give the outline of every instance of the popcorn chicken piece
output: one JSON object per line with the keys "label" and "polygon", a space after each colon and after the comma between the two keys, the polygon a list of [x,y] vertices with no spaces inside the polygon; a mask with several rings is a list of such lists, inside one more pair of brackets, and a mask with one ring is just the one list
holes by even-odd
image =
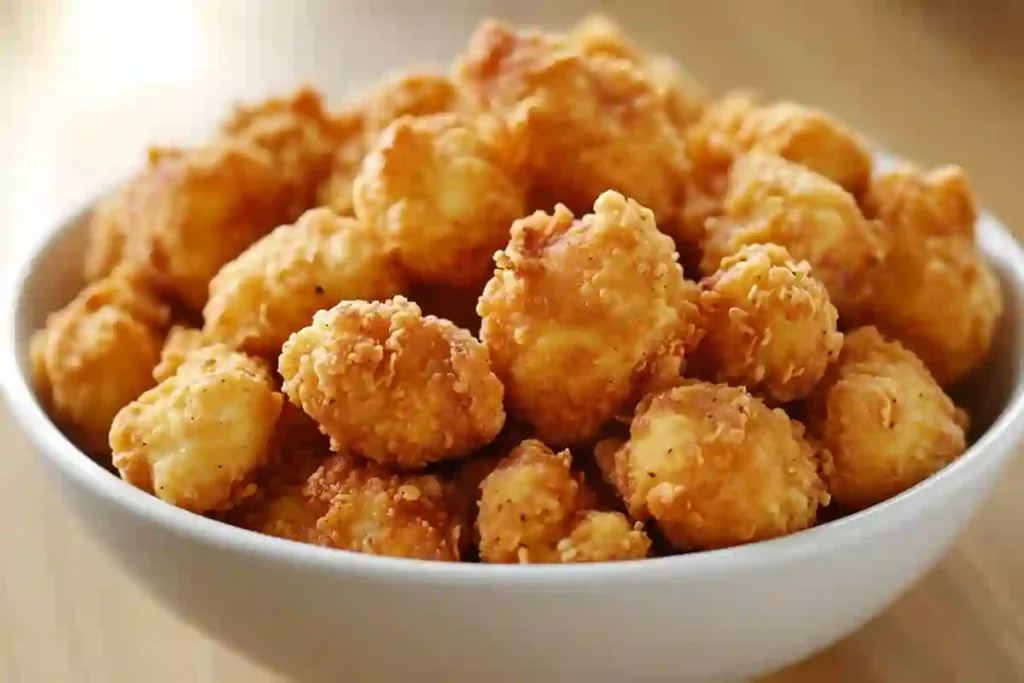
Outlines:
{"label": "popcorn chicken piece", "polygon": [[876,177],[863,201],[866,214],[882,221],[894,244],[880,267],[871,273],[872,295],[849,316],[852,321],[876,325],[883,334],[900,341],[923,360],[941,386],[949,386],[964,378],[982,363],[990,351],[995,330],[1003,310],[1002,292],[993,272],[974,245],[975,200],[962,169],[946,166],[927,172],[910,166]]}
{"label": "popcorn chicken piece", "polygon": [[355,214],[385,235],[405,271],[420,281],[458,286],[483,283],[493,270],[493,254],[507,242],[511,223],[524,213],[524,193],[499,145],[489,141],[472,120],[450,114],[398,119],[386,130],[368,156],[354,185]]}
{"label": "popcorn chicken piece", "polygon": [[541,442],[527,439],[511,451],[482,482],[477,522],[481,561],[496,563],[559,563],[608,561],[644,558],[650,547],[650,540],[639,525],[632,525],[621,513],[593,511],[593,495],[570,469],[571,457],[567,450],[556,454]]}
{"label": "popcorn chicken piece", "polygon": [[634,520],[654,519],[668,540],[679,550],[700,550],[726,547],[783,536],[812,526],[818,509],[830,500],[819,472],[823,465],[803,436],[803,427],[780,409],[773,410],[742,388],[693,381],[646,397],[637,410],[630,429],[630,440],[610,456],[606,445],[598,449],[597,458],[608,477],[618,488]]}
{"label": "popcorn chicken piece", "polygon": [[784,247],[769,244],[745,246],[735,255],[724,259],[718,272],[701,282],[700,325],[703,337],[694,355],[694,367],[719,382],[745,386],[775,402],[786,402],[805,397],[820,380],[827,366],[839,354],[843,336],[837,330],[838,315],[823,285],[813,277],[806,261],[794,262]]}
{"label": "popcorn chicken piece", "polygon": [[278,227],[223,267],[210,284],[210,297],[204,309],[204,335],[209,341],[220,342],[260,357],[276,357],[291,334],[308,325],[318,310],[329,308],[344,300],[363,299],[384,299],[398,293],[404,283],[375,231],[356,219],[339,216],[328,208],[317,208],[304,213],[295,224]]}
{"label": "popcorn chicken piece", "polygon": [[152,371],[154,382],[160,382],[174,375],[192,353],[197,351],[204,346],[204,342],[201,330],[183,325],[174,325],[169,331],[164,340],[160,355],[159,362]]}
{"label": "popcorn chicken piece", "polygon": [[264,363],[217,344],[195,352],[189,356],[174,375],[144,393],[117,414],[110,432],[113,463],[125,481],[171,504],[199,513],[204,513],[228,508],[252,494],[254,475],[270,460],[272,439],[284,399],[273,389],[273,378]]}
{"label": "popcorn chicken piece", "polygon": [[670,239],[658,232],[651,211],[615,192],[606,192],[594,204],[594,212],[578,219],[562,205],[551,216],[540,212],[514,223],[510,245],[496,256],[497,270],[479,300],[478,311],[482,318],[481,338],[489,349],[494,367],[506,386],[510,411],[531,423],[545,442],[560,444],[590,440],[605,422],[631,407],[649,388],[677,378],[685,350],[696,341],[696,288],[684,279]]}
{"label": "popcorn chicken piece", "polygon": [[587,209],[603,191],[614,189],[651,208],[658,217],[671,215],[681,200],[683,176],[687,166],[682,138],[668,115],[666,101],[659,89],[638,67],[627,60],[582,54],[567,41],[537,32],[517,31],[497,21],[481,23],[455,68],[455,80],[470,96],[475,105],[498,114],[525,142],[527,171],[533,182],[534,205],[549,205],[558,200],[578,212]]}
{"label": "popcorn chicken piece", "polygon": [[302,87],[288,98],[272,98],[252,106],[238,106],[221,128],[222,136],[254,145],[266,151],[271,157],[275,174],[279,174],[283,187],[285,214],[288,218],[297,216],[315,204],[317,187],[328,175],[337,143],[334,125],[325,111],[321,94],[312,88]]}
{"label": "popcorn chicken piece", "polygon": [[778,157],[754,153],[739,159],[732,168],[722,216],[708,221],[702,271],[712,273],[718,270],[722,258],[737,253],[744,245],[772,243],[784,246],[795,259],[808,261],[816,278],[825,284],[831,299],[841,316],[869,295],[870,273],[881,262],[890,244],[879,223],[865,220],[852,196],[838,185],[806,168]]}
{"label": "popcorn chicken piece", "polygon": [[335,132],[336,145],[327,177],[321,182],[316,191],[316,200],[319,205],[329,207],[341,216],[350,216],[354,214],[352,187],[354,180],[360,169],[362,161],[368,149],[368,138],[365,113],[360,107],[351,107],[332,119],[332,125]]}
{"label": "popcorn chicken piece", "polygon": [[504,425],[503,387],[491,370],[487,350],[470,334],[447,321],[423,315],[417,305],[400,296],[383,303],[348,301],[316,314],[311,325],[292,335],[282,351],[278,366],[288,398],[315,419],[332,439],[332,448],[405,469],[419,468],[438,460],[462,457],[493,439]]}
{"label": "popcorn chicken piece", "polygon": [[897,342],[885,340],[875,327],[862,327],[848,334],[837,364],[831,367],[808,404],[808,429],[831,454],[834,466],[824,474],[830,493],[838,504],[851,509],[863,508],[885,500],[919,483],[960,456],[964,450],[966,421],[917,357]]}
{"label": "popcorn chicken piece", "polygon": [[118,411],[153,385],[152,372],[159,359],[162,333],[168,322],[169,312],[145,287],[133,273],[119,269],[115,273],[90,285],[63,309],[49,316],[45,328],[36,332],[31,341],[32,368],[38,394],[56,422],[63,427],[80,447],[94,457],[104,460],[109,452],[107,439],[111,424]]}

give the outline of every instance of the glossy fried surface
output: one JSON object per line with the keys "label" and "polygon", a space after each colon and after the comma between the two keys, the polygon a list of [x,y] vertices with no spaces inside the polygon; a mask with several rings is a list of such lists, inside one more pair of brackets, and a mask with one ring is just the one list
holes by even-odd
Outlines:
{"label": "glossy fried surface", "polygon": [[490,139],[473,118],[444,114],[416,118],[404,117],[387,127],[367,156],[354,185],[355,214],[382,234],[404,270],[417,281],[446,285],[481,285],[493,270],[492,254],[507,242],[511,223],[524,214],[524,188],[501,141]]}
{"label": "glossy fried surface", "polygon": [[272,454],[272,439],[283,401],[282,396],[274,390],[272,378],[267,364],[221,346],[212,346],[192,353],[172,376],[144,393],[117,414],[110,431],[110,445],[113,452],[113,463],[124,480],[176,506],[202,513],[229,507],[253,493],[252,480],[260,468],[269,462]]}
{"label": "glossy fried surface", "polygon": [[495,370],[507,387],[509,410],[534,425],[540,439],[558,444],[587,440],[595,435],[602,424],[640,399],[646,390],[677,377],[685,349],[695,341],[695,288],[683,278],[670,238],[658,232],[652,212],[614,192],[606,192],[595,203],[593,212],[578,219],[562,205],[551,216],[540,211],[515,223],[508,246],[496,256],[497,271],[482,293],[477,309],[482,318],[481,338],[488,348]]}
{"label": "glossy fried surface", "polygon": [[159,360],[163,332],[168,322],[169,312],[135,275],[119,270],[112,275],[91,284],[63,309],[50,315],[44,328],[33,334],[31,345],[32,371],[37,390],[56,421],[71,433],[85,450],[104,461],[108,453],[107,438],[111,424],[118,411],[154,384],[152,373]]}
{"label": "glossy fried surface", "polygon": [[290,335],[309,324],[317,310],[329,308],[344,300],[362,299],[371,300],[388,298],[402,290],[403,280],[375,231],[356,219],[339,216],[330,209],[318,208],[306,212],[295,224],[278,227],[222,268],[210,284],[210,297],[204,309],[204,337],[213,342],[222,342],[251,354],[269,358],[276,357]]}
{"label": "glossy fried surface", "polygon": [[812,526],[819,507],[830,500],[819,472],[823,465],[803,435],[803,427],[780,409],[771,409],[742,388],[691,381],[675,388],[648,396],[636,411],[628,442],[616,450],[599,449],[597,456],[608,478],[617,486],[633,518],[654,520],[669,541],[680,550],[699,550],[726,547],[781,536]]}
{"label": "glossy fried surface", "polygon": [[745,386],[753,392],[780,403],[802,398],[811,392],[841,348],[843,335],[837,331],[838,315],[824,286],[813,275],[806,261],[795,262],[784,247],[768,244],[743,247],[736,255],[724,259],[718,271],[702,281],[699,304],[702,338],[694,356],[694,368],[720,382]]}
{"label": "glossy fried surface", "polygon": [[493,439],[504,425],[503,388],[491,369],[487,350],[471,334],[447,321],[423,315],[417,305],[400,296],[382,303],[342,302],[330,310],[317,312],[311,325],[294,334],[284,346],[278,363],[287,397],[315,419],[331,437],[334,449],[353,453],[384,464],[413,469],[441,459],[462,457]]}
{"label": "glossy fried surface", "polygon": [[885,340],[874,327],[862,327],[848,334],[838,361],[829,371],[808,405],[808,429],[832,455],[833,467],[825,475],[829,490],[836,503],[850,509],[859,509],[885,500],[920,482],[958,457],[965,449],[966,416],[959,411],[916,356],[897,342]]}
{"label": "glossy fried surface", "polygon": [[498,115],[525,140],[527,168],[534,185],[535,206],[549,208],[559,201],[576,211],[584,211],[608,188],[621,192],[653,210],[658,217],[671,215],[681,199],[683,175],[687,166],[682,138],[669,116],[667,104],[657,85],[630,61],[602,55],[585,55],[560,36],[517,30],[499,22],[489,21],[480,24],[454,69],[456,83],[467,91],[475,104]]}
{"label": "glossy fried surface", "polygon": [[975,199],[962,168],[948,166],[925,171],[911,165],[875,177],[863,201],[865,213],[883,223],[894,244],[880,268],[873,273],[872,294],[855,312],[851,320],[877,326],[885,335],[901,341],[924,361],[940,384],[947,387],[964,378],[984,360],[990,350],[996,325],[1004,308],[998,281],[974,244],[974,225],[977,217]]}
{"label": "glossy fried surface", "polygon": [[731,169],[721,217],[708,220],[702,269],[707,274],[717,270],[722,258],[734,254],[744,245],[774,243],[785,247],[794,259],[809,261],[814,276],[824,284],[841,315],[866,297],[870,286],[870,271],[878,266],[888,249],[890,241],[880,225],[865,219],[852,195],[827,178],[800,165],[775,156],[753,153],[738,159]]}
{"label": "glossy fried surface", "polygon": [[567,450],[556,454],[541,442],[527,439],[511,451],[482,482],[477,522],[481,561],[497,563],[562,563],[608,561],[644,558],[650,547],[650,540],[640,527],[631,523],[621,513],[593,511],[593,496],[579,476],[570,470],[571,456]]}

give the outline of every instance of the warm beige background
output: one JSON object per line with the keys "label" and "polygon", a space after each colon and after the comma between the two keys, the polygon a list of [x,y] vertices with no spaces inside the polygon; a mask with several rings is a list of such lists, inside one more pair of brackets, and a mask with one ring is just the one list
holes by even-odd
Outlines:
{"label": "warm beige background", "polygon": [[[713,89],[744,83],[833,110],[879,143],[928,163],[957,160],[971,172],[982,200],[1024,236],[1024,192],[1020,168],[1024,139],[1024,12],[1011,2],[826,2],[822,0],[694,2],[632,0],[612,3],[434,0],[427,9],[402,9],[398,0],[369,3],[52,2],[0,1],[0,265],[28,234],[47,229],[48,221],[129,170],[148,141],[188,141],[202,136],[230,101],[312,79],[334,96],[379,72],[412,61],[448,60],[479,17],[491,13],[532,21],[565,22],[589,7],[605,7],[661,49],[675,52]],[[267,682],[274,679],[163,612],[83,536],[50,490],[6,410],[0,413],[0,628],[0,680],[12,682]],[[833,681],[837,683],[974,681],[989,683],[1024,680],[1024,461],[1016,459],[990,502],[948,559],[882,617],[829,651],[771,680],[778,683]]]}

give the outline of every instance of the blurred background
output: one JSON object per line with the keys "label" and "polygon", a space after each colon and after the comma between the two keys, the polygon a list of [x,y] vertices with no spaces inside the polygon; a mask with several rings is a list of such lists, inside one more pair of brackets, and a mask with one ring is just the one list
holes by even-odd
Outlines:
{"label": "blurred background", "polygon": [[[925,164],[956,162],[966,167],[983,202],[1022,236],[1024,217],[1019,167],[1024,139],[1024,3],[1008,0],[769,0],[582,2],[578,0],[297,1],[282,1],[0,0],[0,270],[22,242],[140,165],[148,143],[193,143],[206,136],[232,103],[288,90],[305,81],[321,87],[334,102],[385,72],[416,64],[446,64],[460,50],[476,22],[487,15],[547,26],[568,25],[592,10],[610,15],[652,49],[675,54],[711,92],[748,85],[772,97],[790,98],[831,111],[874,142]],[[257,681],[272,680],[155,607],[84,538],[51,495],[5,411],[0,411],[6,453],[0,459],[0,538],[5,538],[0,580],[0,681]],[[1024,565],[1009,521],[1024,472],[1018,465],[950,558],[882,618],[826,654],[781,676],[778,681],[1013,681],[1024,677]]]}

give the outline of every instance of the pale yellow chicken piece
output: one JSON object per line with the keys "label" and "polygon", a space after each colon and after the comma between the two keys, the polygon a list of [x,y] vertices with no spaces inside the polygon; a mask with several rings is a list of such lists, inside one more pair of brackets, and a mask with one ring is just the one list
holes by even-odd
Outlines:
{"label": "pale yellow chicken piece", "polygon": [[540,441],[526,440],[512,450],[482,482],[477,521],[481,561],[495,563],[562,563],[611,561],[645,558],[650,548],[650,541],[640,525],[631,523],[621,513],[595,511],[593,496],[580,477],[570,470],[571,456],[567,450],[556,454]]}
{"label": "pale yellow chicken piece", "polygon": [[400,296],[382,303],[348,301],[316,314],[311,325],[295,333],[284,345],[278,364],[288,398],[315,419],[332,439],[332,448],[402,468],[418,468],[438,460],[461,457],[492,440],[504,426],[503,387],[491,370],[487,350],[471,334],[446,320],[423,315],[417,305]]}
{"label": "pale yellow chicken piece", "polygon": [[989,354],[996,326],[1004,308],[999,282],[974,243],[975,200],[962,168],[946,166],[925,172],[911,165],[876,177],[862,202],[866,214],[883,222],[894,244],[880,267],[872,273],[872,294],[851,316],[851,321],[878,326],[883,334],[899,340],[922,359],[942,386],[952,385],[978,367]]}
{"label": "pale yellow chicken piece", "polygon": [[507,242],[511,223],[524,214],[524,191],[499,143],[489,139],[471,119],[451,114],[399,119],[387,128],[365,160],[353,188],[356,215],[383,234],[405,272],[418,281],[459,286],[483,283],[493,270],[493,254]]}
{"label": "pale yellow chicken piece", "polygon": [[402,290],[403,281],[376,232],[359,220],[339,216],[330,209],[320,208],[305,212],[295,224],[278,227],[223,267],[210,284],[210,297],[204,309],[204,336],[209,341],[220,342],[257,356],[275,358],[290,335],[309,324],[317,310],[329,308],[344,300],[388,298]]}
{"label": "pale yellow chicken piece", "polygon": [[775,156],[754,153],[740,158],[732,167],[721,218],[709,219],[701,269],[707,274],[717,271],[723,258],[735,254],[745,245],[775,243],[785,247],[794,259],[809,261],[813,275],[825,285],[841,316],[865,298],[869,292],[871,271],[878,267],[889,246],[889,241],[878,223],[865,219],[852,195],[828,179],[800,165]]}
{"label": "pale yellow chicken piece", "polygon": [[283,184],[284,213],[290,220],[315,204],[317,188],[326,178],[331,169],[332,158],[341,137],[325,110],[321,94],[312,88],[303,87],[287,98],[272,98],[254,105],[237,106],[220,130],[222,136],[254,145],[266,151],[271,157],[274,170]]}
{"label": "pale yellow chicken piece", "polygon": [[680,201],[687,163],[682,137],[670,118],[666,100],[653,80],[631,61],[601,55],[587,56],[565,39],[532,31],[517,31],[499,22],[488,20],[479,26],[454,70],[455,81],[470,94],[473,104],[501,116],[512,131],[524,139],[526,170],[532,182],[531,204],[545,208],[561,202],[576,211],[585,211],[605,190],[616,190],[651,208],[658,217],[672,215]]}
{"label": "pale yellow chicken piece", "polygon": [[778,537],[813,526],[819,508],[830,500],[820,473],[825,465],[805,439],[802,426],[780,409],[772,409],[742,388],[693,381],[644,398],[632,422],[628,442],[616,449],[614,443],[600,445],[595,453],[605,475],[619,490],[633,519],[654,519],[670,543],[680,550],[703,550],[733,546]]}
{"label": "pale yellow chicken piece", "polygon": [[786,402],[805,397],[820,380],[827,366],[839,354],[843,336],[837,329],[838,315],[824,286],[814,277],[806,261],[795,262],[784,247],[769,244],[745,246],[735,255],[724,259],[718,271],[702,281],[699,304],[702,339],[693,357],[693,368],[716,381],[742,386],[775,402]]}
{"label": "pale yellow chicken piece", "polygon": [[36,332],[31,341],[32,370],[38,394],[53,418],[81,448],[96,458],[104,460],[109,452],[107,444],[111,423],[118,411],[153,385],[152,372],[159,359],[163,333],[168,323],[169,310],[150,293],[135,275],[119,269],[110,276],[92,283],[63,309],[49,316],[45,328]]}
{"label": "pale yellow chicken piece", "polygon": [[549,443],[560,444],[590,440],[607,420],[630,409],[649,389],[678,377],[685,350],[696,342],[696,287],[684,279],[670,238],[658,232],[652,212],[617,193],[606,192],[595,202],[593,212],[577,220],[565,206],[557,206],[553,216],[540,212],[514,223],[508,248],[496,255],[497,270],[479,300],[478,312],[482,318],[481,338],[488,348],[496,371],[507,387],[509,411],[536,426],[538,437]]}
{"label": "pale yellow chicken piece", "polygon": [[838,363],[832,366],[808,404],[808,429],[832,455],[833,467],[825,473],[829,490],[835,502],[849,509],[859,509],[881,502],[919,483],[957,458],[965,449],[966,415],[958,411],[917,357],[897,342],[885,340],[875,327],[862,327],[847,335]]}
{"label": "pale yellow chicken piece", "polygon": [[266,364],[217,344],[192,353],[172,376],[146,392],[119,412],[114,420],[110,435],[113,463],[125,481],[173,505],[200,513],[228,508],[254,493],[253,478],[272,457],[272,440],[283,402],[282,396],[274,390],[273,378]]}

